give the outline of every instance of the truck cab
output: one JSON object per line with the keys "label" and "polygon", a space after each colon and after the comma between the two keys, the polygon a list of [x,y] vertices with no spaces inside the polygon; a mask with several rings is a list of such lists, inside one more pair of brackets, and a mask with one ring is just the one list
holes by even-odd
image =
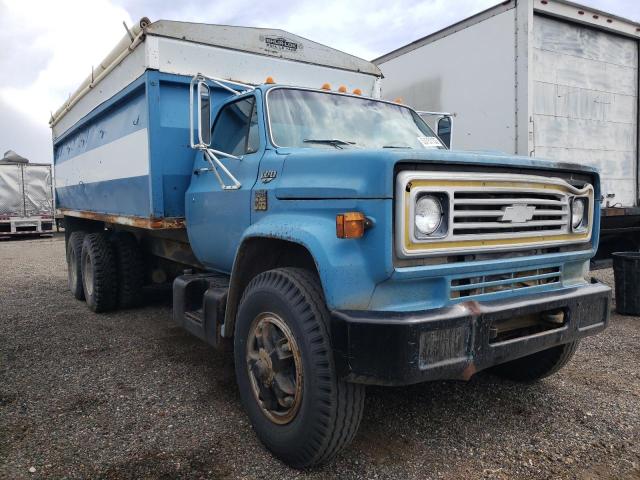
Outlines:
{"label": "truck cab", "polygon": [[[294,467],[303,468],[330,460],[354,438],[363,412],[366,385],[407,385],[430,380],[467,379],[485,368],[517,381],[535,381],[558,371],[573,355],[581,338],[602,331],[608,323],[611,289],[588,278],[589,259],[596,253],[599,229],[599,175],[595,169],[511,155],[452,151],[411,106],[377,99],[375,79],[364,90],[347,84],[323,84],[303,70],[294,83],[282,67],[263,80],[244,83],[198,72],[188,76],[145,70],[141,77],[54,141],[61,182],[56,191],[66,219],[70,290],[97,312],[133,306],[147,283],[173,282],[173,321],[211,345],[232,344],[240,398],[259,438],[275,455]],[[105,152],[113,142],[129,161],[115,179],[85,182],[70,175],[72,162],[111,158]],[[77,154],[86,131],[108,131],[114,123],[133,129],[121,138]],[[137,154],[147,154],[148,170],[134,169],[139,157],[127,152],[142,127],[147,135]],[[140,30],[151,38],[168,32],[166,25],[146,24]],[[147,185],[151,185],[147,205],[135,200]],[[110,182],[111,194],[100,196],[106,187],[99,182]],[[275,42],[293,49],[291,38]],[[278,71],[288,81],[276,84]]]}

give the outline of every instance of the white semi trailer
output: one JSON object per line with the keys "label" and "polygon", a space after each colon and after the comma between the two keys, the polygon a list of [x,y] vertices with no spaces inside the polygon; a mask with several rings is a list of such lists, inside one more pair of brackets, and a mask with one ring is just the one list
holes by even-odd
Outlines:
{"label": "white semi trailer", "polygon": [[0,161],[0,237],[12,237],[22,235],[36,235],[53,233],[54,222],[54,208],[52,186],[52,164],[39,164],[33,163],[9,150]]}
{"label": "white semi trailer", "polygon": [[603,249],[620,248],[620,242],[613,243],[614,234],[640,229],[638,170],[638,44],[640,37],[640,24],[603,12],[561,0],[508,0],[469,18],[393,51],[374,60],[384,74],[382,97],[388,99],[400,97],[419,110],[444,110],[454,113],[453,147],[457,149],[489,150],[583,164],[598,167],[602,175]]}

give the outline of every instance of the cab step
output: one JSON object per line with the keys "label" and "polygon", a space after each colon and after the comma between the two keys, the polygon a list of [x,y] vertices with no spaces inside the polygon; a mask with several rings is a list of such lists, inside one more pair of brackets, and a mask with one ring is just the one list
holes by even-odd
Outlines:
{"label": "cab step", "polygon": [[189,273],[177,277],[173,283],[173,317],[174,323],[199,338],[214,346],[219,345],[220,335],[220,327],[224,320],[229,283],[229,276],[217,273]]}

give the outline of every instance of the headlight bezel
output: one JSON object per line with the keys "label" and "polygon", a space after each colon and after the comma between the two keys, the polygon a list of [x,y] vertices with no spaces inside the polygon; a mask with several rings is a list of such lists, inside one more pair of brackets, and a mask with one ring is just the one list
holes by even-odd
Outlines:
{"label": "headlight bezel", "polygon": [[[447,192],[427,191],[420,191],[412,200],[410,214],[411,223],[414,237],[420,241],[428,241],[434,239],[442,239],[448,235],[450,219],[450,213],[449,196]],[[440,221],[437,227],[430,233],[425,233],[418,229],[416,224],[417,208],[419,201],[426,197],[432,198],[438,202],[440,207],[441,213]]]}
{"label": "headlight bezel", "polygon": [[[589,223],[590,213],[589,208],[590,202],[588,196],[572,196],[571,201],[569,212],[570,217],[569,222],[570,227],[572,233],[579,233],[587,231],[590,227]],[[574,226],[574,204],[579,201],[583,206],[583,210],[580,223],[576,226]]]}

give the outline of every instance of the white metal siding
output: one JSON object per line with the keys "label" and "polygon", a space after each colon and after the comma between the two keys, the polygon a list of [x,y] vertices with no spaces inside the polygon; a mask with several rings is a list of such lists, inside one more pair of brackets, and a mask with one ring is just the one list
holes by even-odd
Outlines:
{"label": "white metal siding", "polygon": [[453,143],[455,149],[473,149],[498,150],[510,153],[515,153],[515,42],[515,10],[513,8],[379,64],[385,77],[382,82],[382,96],[387,99],[402,97],[406,103],[417,109],[455,112]]}
{"label": "white metal siding", "polygon": [[572,23],[535,15],[533,33],[533,106],[534,156],[595,166],[600,169],[602,177],[602,194],[616,194],[610,205],[632,206],[636,204],[636,164],[638,160],[637,144],[638,72],[638,47],[636,41],[621,36]]}

